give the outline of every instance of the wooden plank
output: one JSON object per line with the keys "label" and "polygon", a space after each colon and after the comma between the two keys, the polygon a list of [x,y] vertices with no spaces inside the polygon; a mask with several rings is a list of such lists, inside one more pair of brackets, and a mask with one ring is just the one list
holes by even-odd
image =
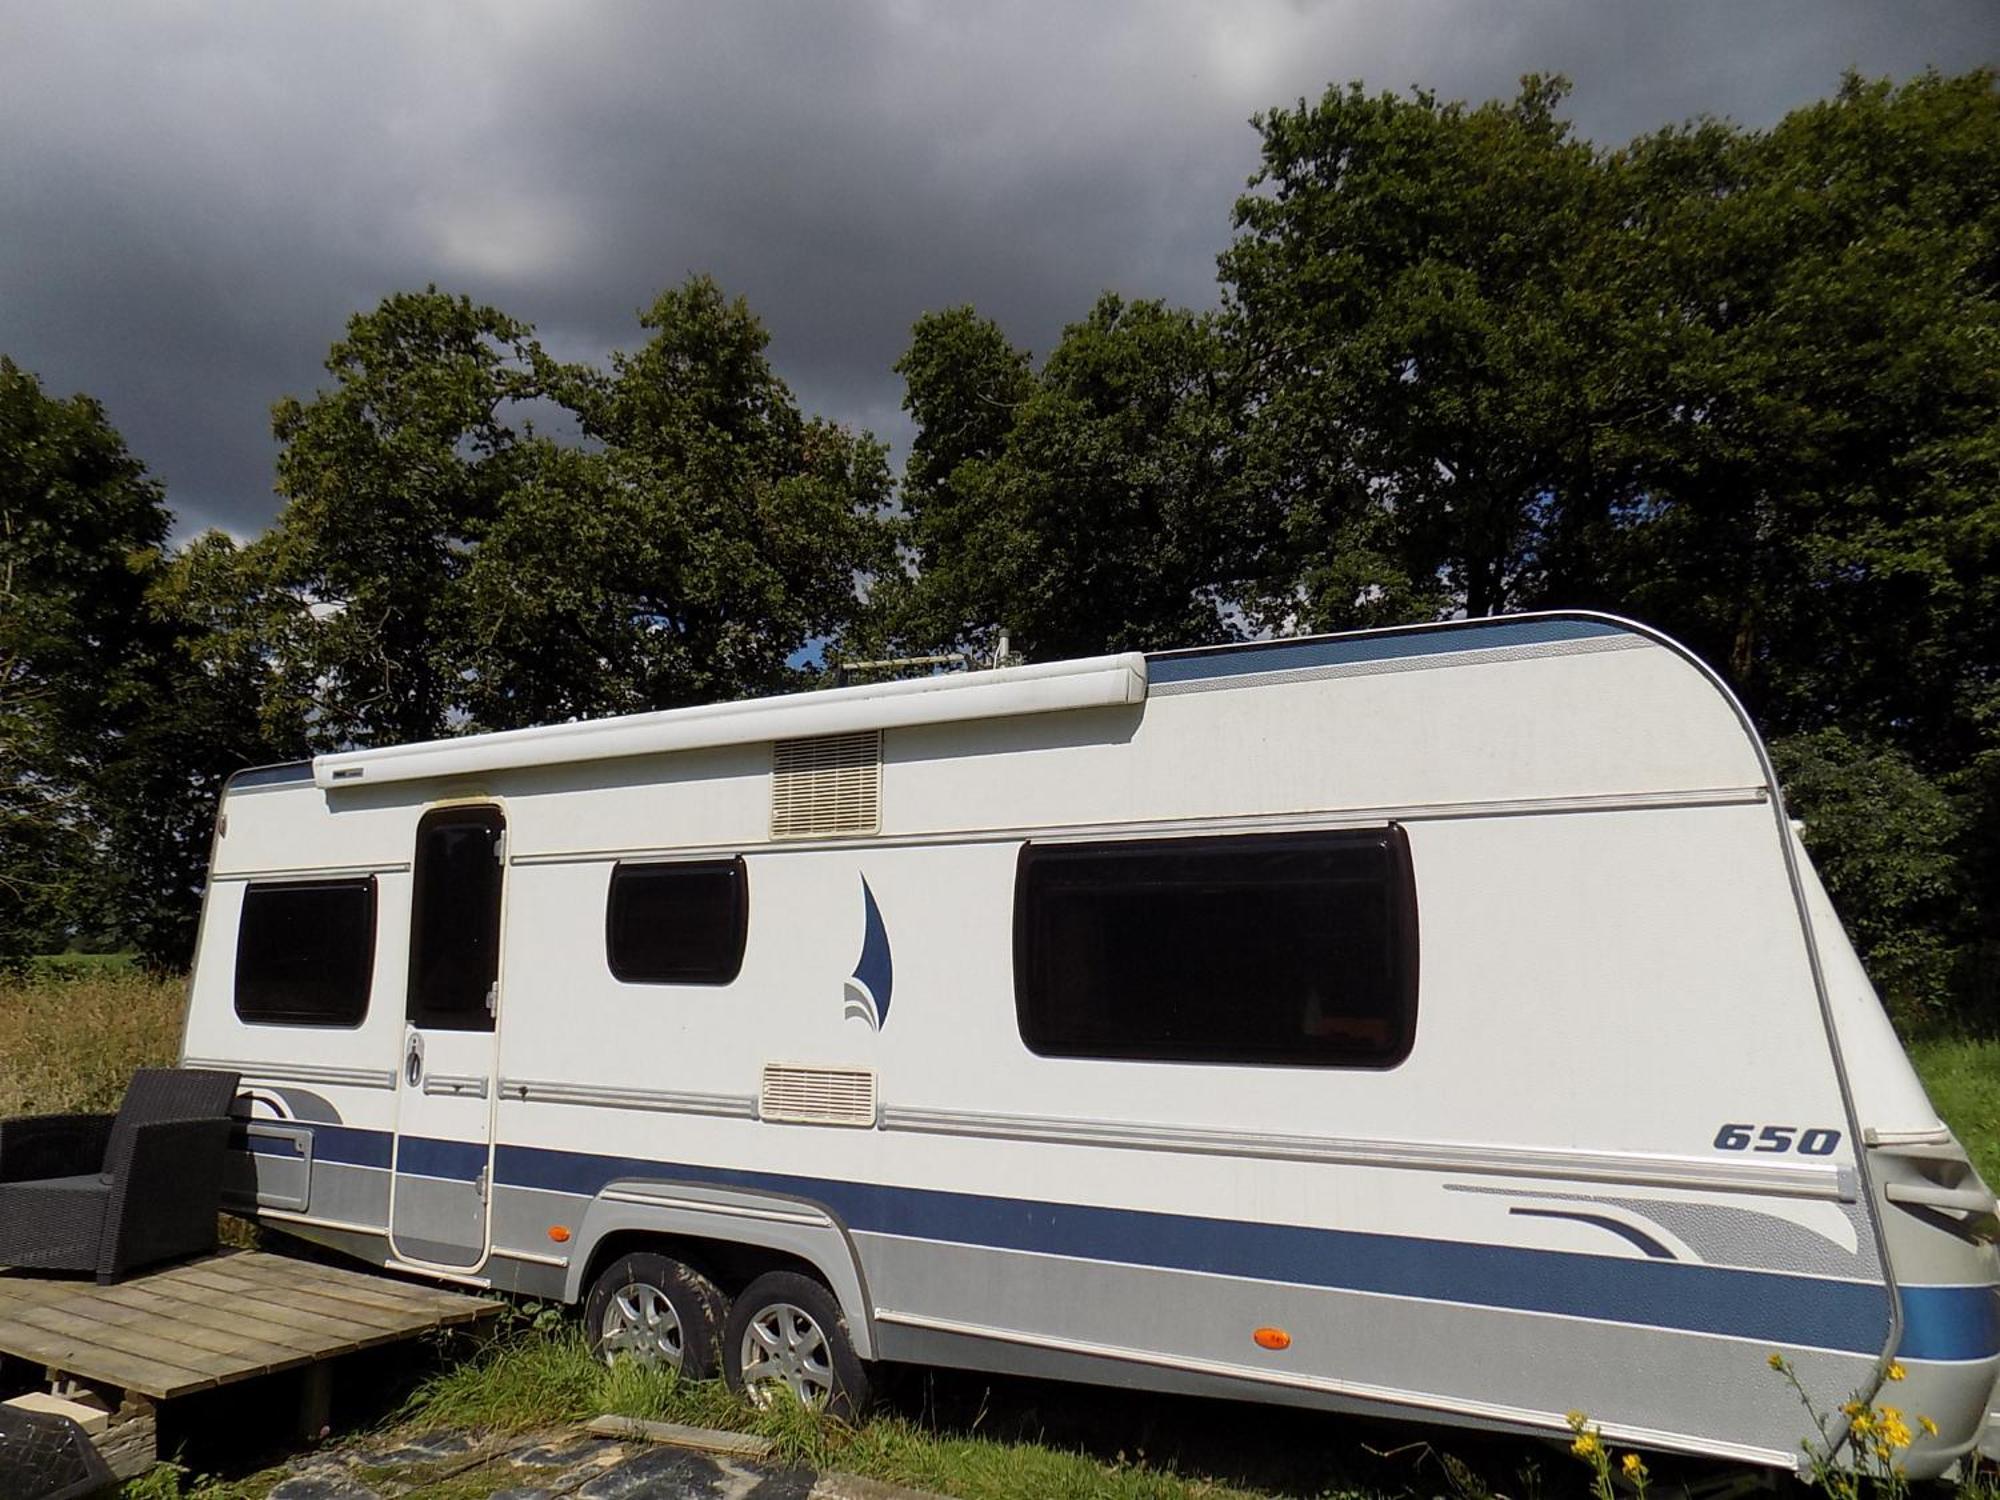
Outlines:
{"label": "wooden plank", "polygon": [[206,1354],[227,1357],[237,1365],[258,1364],[269,1366],[310,1356],[310,1352],[285,1344],[260,1340],[244,1332],[239,1325],[225,1329],[184,1321],[172,1315],[172,1304],[139,1290],[136,1294],[116,1287],[102,1289],[92,1297],[62,1304],[63,1308],[112,1326],[131,1327],[176,1340]]}
{"label": "wooden plank", "polygon": [[304,1281],[331,1294],[372,1306],[441,1321],[467,1321],[499,1311],[499,1302],[433,1286],[411,1285],[367,1272],[260,1254],[234,1259],[225,1269],[280,1285],[291,1285]]}
{"label": "wooden plank", "polygon": [[302,1334],[297,1330],[240,1314],[231,1318],[218,1318],[211,1307],[191,1305],[154,1288],[137,1284],[107,1289],[107,1300],[114,1305],[138,1309],[174,1327],[180,1333],[196,1327],[220,1334],[232,1334],[282,1348],[307,1358],[317,1354],[324,1342]]}
{"label": "wooden plank", "polygon": [[393,1311],[363,1306],[320,1295],[308,1282],[288,1286],[273,1285],[256,1278],[215,1270],[188,1273],[176,1279],[177,1288],[202,1288],[223,1293],[255,1307],[274,1306],[380,1331],[410,1331],[423,1320],[406,1311]]}
{"label": "wooden plank", "polygon": [[47,1305],[90,1287],[92,1283],[83,1280],[42,1278],[31,1279],[17,1273],[0,1276],[0,1316],[8,1307]]}
{"label": "wooden plank", "polygon": [[290,1329],[318,1342],[313,1346],[332,1353],[358,1341],[370,1341],[386,1331],[367,1324],[341,1320],[264,1301],[254,1302],[231,1290],[206,1288],[182,1282],[160,1283],[152,1289],[196,1311],[180,1312],[180,1318],[227,1327],[232,1319],[248,1318]]}
{"label": "wooden plank", "polygon": [[586,1425],[585,1431],[597,1436],[665,1444],[754,1460],[769,1457],[775,1446],[770,1439],[750,1434],[606,1414],[595,1418]]}
{"label": "wooden plank", "polygon": [[349,1315],[359,1321],[390,1320],[397,1326],[433,1323],[440,1309],[434,1308],[426,1299],[376,1291],[365,1285],[355,1286],[350,1283],[368,1278],[354,1277],[335,1280],[315,1275],[290,1275],[285,1269],[252,1266],[241,1268],[219,1268],[208,1275],[231,1276],[250,1294],[284,1299],[305,1298],[327,1301],[329,1313],[344,1307],[350,1310]]}
{"label": "wooden plank", "polygon": [[16,1322],[8,1328],[8,1352],[28,1357],[66,1373],[138,1390],[146,1395],[162,1398],[204,1388],[221,1383],[216,1377],[205,1373],[136,1356],[114,1348],[108,1348],[73,1333],[59,1333]]}
{"label": "wooden plank", "polygon": [[0,1350],[30,1358],[66,1374],[119,1386],[156,1400],[407,1339],[439,1326],[475,1321],[498,1311],[498,1302],[475,1295],[262,1252],[232,1250],[102,1287],[83,1281],[0,1272]]}
{"label": "wooden plank", "polygon": [[228,1373],[234,1364],[228,1357],[194,1348],[184,1341],[162,1336],[156,1324],[154,1328],[106,1323],[82,1311],[59,1305],[29,1310],[13,1322],[12,1327],[40,1330],[53,1336],[76,1338],[98,1348],[168,1367],[179,1368],[195,1376],[213,1380]]}

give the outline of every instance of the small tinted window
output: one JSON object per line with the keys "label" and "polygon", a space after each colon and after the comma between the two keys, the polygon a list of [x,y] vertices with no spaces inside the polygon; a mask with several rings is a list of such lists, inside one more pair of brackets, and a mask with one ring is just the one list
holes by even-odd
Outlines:
{"label": "small tinted window", "polygon": [[244,894],[237,941],[234,1000],[237,1016],[250,1023],[342,1027],[358,1026],[367,1012],[374,955],[376,884],[373,878],[315,882],[250,884]]}
{"label": "small tinted window", "polygon": [[607,957],[613,977],[625,982],[721,985],[734,981],[741,967],[747,933],[748,880],[742,858],[732,860],[658,864],[621,864],[612,871],[607,914]]}
{"label": "small tinted window", "polygon": [[1019,1026],[1026,1045],[1044,1055],[1188,1062],[1382,1068],[1406,1057],[1414,1035],[1417,967],[1415,900],[1406,840],[1398,827],[1370,831],[1023,847],[1016,883],[1015,978]]}

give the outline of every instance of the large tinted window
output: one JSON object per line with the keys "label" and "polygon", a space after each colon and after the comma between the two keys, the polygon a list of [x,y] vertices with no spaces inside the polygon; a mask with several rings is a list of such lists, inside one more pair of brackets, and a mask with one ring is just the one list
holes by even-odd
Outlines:
{"label": "large tinted window", "polygon": [[376,888],[373,878],[302,883],[252,884],[245,889],[237,943],[234,1002],[237,1015],[248,1023],[351,1027],[363,1021],[368,1005],[374,952]]}
{"label": "large tinted window", "polygon": [[741,967],[747,932],[748,883],[742,858],[732,860],[661,864],[618,865],[612,872],[607,915],[607,953],[610,970],[620,981],[719,985],[733,982]]}
{"label": "large tinted window", "polygon": [[1398,827],[1360,832],[1025,846],[1020,859],[1015,906],[1015,983],[1020,1032],[1031,1049],[1045,1055],[1296,1066],[1389,1067],[1406,1057],[1414,1035],[1417,969],[1416,911],[1406,840]]}
{"label": "large tinted window", "polygon": [[505,821],[495,807],[457,807],[431,811],[420,820],[415,851],[408,1019],[421,1029],[492,1030],[495,1023],[494,988],[498,973],[502,882],[501,841]]}

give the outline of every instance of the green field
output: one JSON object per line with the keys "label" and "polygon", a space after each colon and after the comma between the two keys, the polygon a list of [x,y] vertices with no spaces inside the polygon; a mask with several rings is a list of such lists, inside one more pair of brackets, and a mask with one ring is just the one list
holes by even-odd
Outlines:
{"label": "green field", "polygon": [[[1341,1495],[1374,1499],[1450,1495],[1460,1500],[1582,1496],[1587,1476],[1579,1465],[1546,1448],[1452,1431],[1342,1423],[1279,1409],[949,1375],[912,1374],[897,1384],[879,1415],[852,1430],[753,1412],[715,1385],[678,1384],[629,1369],[608,1371],[589,1359],[573,1326],[546,1309],[473,1359],[445,1366],[403,1407],[380,1415],[385,1425],[523,1427],[578,1420],[606,1411],[765,1431],[795,1458],[975,1499],[1218,1500]],[[23,1112],[112,1106],[132,1068],[175,1058],[184,990],[101,961],[62,976],[0,983],[0,1117]],[[2000,1040],[1919,1043],[1911,1052],[1933,1098],[1991,1182],[2000,1180]],[[248,1476],[220,1486],[185,1483],[163,1468],[142,1493],[149,1495],[257,1496],[271,1476]]]}

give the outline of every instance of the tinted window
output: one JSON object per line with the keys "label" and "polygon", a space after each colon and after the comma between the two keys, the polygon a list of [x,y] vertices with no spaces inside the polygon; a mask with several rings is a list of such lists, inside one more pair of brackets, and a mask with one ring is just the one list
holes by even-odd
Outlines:
{"label": "tinted window", "polygon": [[500,840],[505,823],[497,807],[444,808],[426,814],[419,823],[415,853],[408,1019],[421,1029],[492,1030],[496,1016],[489,1001],[498,975],[502,876]]}
{"label": "tinted window", "polygon": [[1015,984],[1020,1031],[1029,1048],[1044,1055],[1305,1066],[1389,1067],[1406,1057],[1414,1034],[1417,968],[1414,887],[1401,829],[1359,832],[1023,847],[1015,893]]}
{"label": "tinted window", "polygon": [[239,1018],[251,1023],[346,1027],[358,1026],[367,1012],[374,953],[376,882],[369,878],[306,883],[252,884],[246,889],[240,916],[236,961],[234,1005]]}
{"label": "tinted window", "polygon": [[747,876],[742,858],[726,861],[617,866],[612,873],[607,914],[607,957],[612,974],[620,981],[718,985],[731,983],[740,971],[747,934]]}

